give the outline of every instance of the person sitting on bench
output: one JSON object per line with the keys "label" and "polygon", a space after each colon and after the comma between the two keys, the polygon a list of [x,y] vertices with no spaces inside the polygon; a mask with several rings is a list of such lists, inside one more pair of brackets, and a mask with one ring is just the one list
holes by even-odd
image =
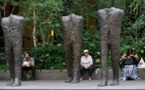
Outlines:
{"label": "person sitting on bench", "polygon": [[93,62],[92,58],[89,54],[88,50],[84,50],[84,56],[81,57],[81,59],[80,66],[81,64],[80,71],[81,76],[80,80],[83,80],[83,74],[85,70],[87,70],[89,75],[89,80],[91,80],[92,76],[93,69],[92,65],[93,67]]}
{"label": "person sitting on bench", "polygon": [[23,59],[22,68],[22,80],[23,80],[27,79],[24,77],[24,71],[26,71],[31,70],[32,74],[31,73],[32,77],[31,80],[35,80],[35,65],[34,58],[30,56],[32,55],[30,53],[26,51],[25,54],[25,58]]}

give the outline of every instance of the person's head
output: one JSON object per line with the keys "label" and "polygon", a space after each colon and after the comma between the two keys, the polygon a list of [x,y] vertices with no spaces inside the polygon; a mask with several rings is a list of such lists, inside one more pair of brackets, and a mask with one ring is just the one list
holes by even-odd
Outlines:
{"label": "person's head", "polygon": [[134,50],[131,48],[130,47],[127,51],[127,56],[131,54],[134,54]]}
{"label": "person's head", "polygon": [[86,56],[86,58],[89,54],[89,52],[86,48],[84,51],[84,56]]}
{"label": "person's head", "polygon": [[31,57],[31,56],[30,52],[26,51],[25,52],[25,58],[27,58]]}

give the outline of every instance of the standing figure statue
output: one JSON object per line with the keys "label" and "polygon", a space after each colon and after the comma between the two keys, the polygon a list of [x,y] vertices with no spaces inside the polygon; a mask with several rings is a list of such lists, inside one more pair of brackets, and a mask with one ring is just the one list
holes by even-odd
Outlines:
{"label": "standing figure statue", "polygon": [[21,69],[22,49],[23,34],[24,22],[24,18],[20,16],[18,16],[11,14],[10,16],[2,18],[1,24],[4,35],[5,45],[5,51],[6,53],[10,71],[10,79],[11,79],[9,83],[7,85],[13,86],[13,87],[22,85],[21,84]]}
{"label": "standing figure statue", "polygon": [[[67,16],[63,16],[62,19],[63,30],[64,36],[64,41],[65,55],[67,66],[68,79],[64,82],[69,83],[77,83],[81,80],[79,80],[80,76],[80,66],[81,50],[82,39],[83,25],[83,18],[84,17],[73,14],[71,14]],[[73,60],[74,57],[74,62]]]}
{"label": "standing figure statue", "polygon": [[107,47],[110,47],[111,51],[111,56],[113,68],[113,82],[109,85],[118,85],[119,83],[119,68],[120,52],[120,39],[121,25],[124,13],[124,11],[120,9],[112,7],[111,9],[102,9],[98,11],[99,16],[99,20],[101,36],[101,63],[102,67],[101,72],[101,84],[97,86],[106,86],[108,82],[108,50],[109,48]]}

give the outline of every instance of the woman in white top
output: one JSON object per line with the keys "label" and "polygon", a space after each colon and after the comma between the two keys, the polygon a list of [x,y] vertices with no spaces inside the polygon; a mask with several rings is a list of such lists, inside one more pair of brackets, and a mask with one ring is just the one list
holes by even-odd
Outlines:
{"label": "woman in white top", "polygon": [[85,70],[87,70],[89,75],[89,80],[91,80],[93,69],[92,64],[93,66],[93,61],[91,56],[89,54],[88,50],[84,50],[84,56],[81,57],[81,59],[80,66],[81,64],[80,71],[81,76],[80,80],[83,80],[83,74]]}

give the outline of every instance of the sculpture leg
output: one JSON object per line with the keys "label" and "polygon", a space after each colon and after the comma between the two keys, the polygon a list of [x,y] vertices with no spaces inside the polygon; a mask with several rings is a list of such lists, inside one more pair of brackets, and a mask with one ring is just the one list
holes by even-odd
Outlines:
{"label": "sculpture leg", "polygon": [[[111,58],[112,58],[112,65],[113,65],[113,82],[110,85],[118,85],[119,84],[119,59],[120,59],[120,43],[119,43],[119,39],[118,38],[119,38],[118,36],[120,36],[120,35],[117,35],[116,37],[111,37],[111,38],[116,38],[116,39],[115,39],[114,40],[112,39],[112,42],[111,42]],[[111,36],[114,36],[114,35],[111,35]],[[117,32],[116,32],[117,33]],[[116,38],[117,37],[117,38]]]}
{"label": "sculpture leg", "polygon": [[97,85],[100,86],[107,86],[108,80],[108,30],[102,29],[101,32],[101,66],[102,64],[101,69],[101,84]]}
{"label": "sculpture leg", "polygon": [[16,37],[12,39],[16,41],[13,41],[14,46],[13,47],[14,54],[15,66],[15,80],[13,84],[12,85],[13,87],[18,86],[22,85],[21,84],[21,63],[22,57],[21,59],[22,51],[22,38],[20,37]]}
{"label": "sculpture leg", "polygon": [[73,79],[72,83],[79,83],[80,81],[80,59],[81,55],[80,57],[81,51],[81,42],[77,43],[76,41],[73,46],[74,56],[74,68],[73,75]]}
{"label": "sculpture leg", "polygon": [[[111,47],[111,52],[112,56],[111,54],[112,59],[113,71],[113,82],[109,85],[118,85],[119,83],[119,58],[120,60],[119,55],[120,57],[119,53],[120,55],[119,50],[119,45],[116,43],[117,44],[113,44]],[[113,46],[115,45],[115,47]]]}
{"label": "sculpture leg", "polygon": [[6,85],[11,86],[14,82],[15,73],[14,66],[15,64],[13,63],[15,63],[13,55],[13,53],[12,49],[11,49],[7,47],[6,48],[6,53],[9,66],[10,80],[10,82]]}
{"label": "sculpture leg", "polygon": [[5,37],[5,51],[6,53],[9,66],[10,80],[10,82],[6,85],[10,85],[11,86],[14,82],[15,73],[14,66],[15,61],[14,60],[13,51],[11,46],[11,42],[9,41],[8,37]]}
{"label": "sculpture leg", "polygon": [[73,79],[73,64],[72,53],[72,49],[70,45],[66,44],[65,45],[65,55],[67,68],[68,78],[65,82],[66,83],[70,83]]}

